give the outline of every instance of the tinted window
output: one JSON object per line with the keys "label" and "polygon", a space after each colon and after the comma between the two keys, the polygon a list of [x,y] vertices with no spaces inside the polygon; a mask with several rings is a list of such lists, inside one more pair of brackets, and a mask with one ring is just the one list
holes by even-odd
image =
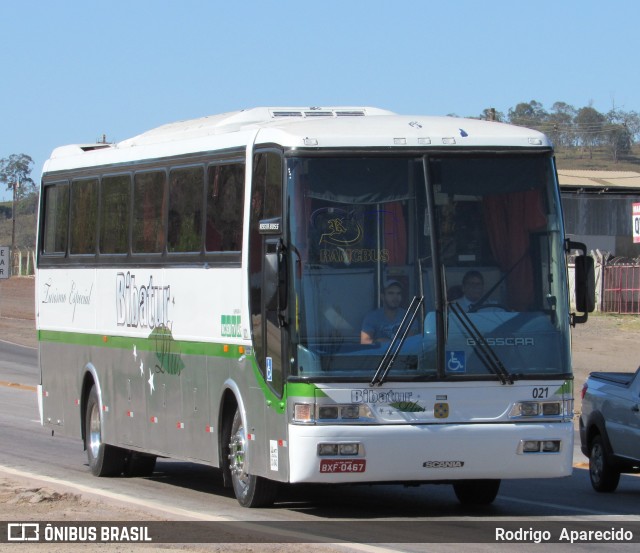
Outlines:
{"label": "tinted window", "polygon": [[218,251],[225,252],[241,250],[243,217],[244,189],[244,164],[216,165],[209,168],[207,194],[206,245],[206,251]]}
{"label": "tinted window", "polygon": [[164,248],[164,240],[165,234],[163,212],[163,207],[165,203],[165,172],[160,172],[136,173],[134,180],[134,201],[133,208],[134,212],[133,225],[132,248],[134,253],[161,253]]}
{"label": "tinted window", "polygon": [[130,192],[130,177],[126,175],[103,177],[101,186],[102,194],[101,200],[100,233],[100,253],[127,253],[128,249]]}
{"label": "tinted window", "polygon": [[66,252],[67,240],[69,193],[67,184],[60,184],[45,187],[45,197],[44,202],[45,206],[43,250],[46,253],[62,253]]}
{"label": "tinted window", "polygon": [[168,252],[201,252],[202,210],[204,176],[203,167],[192,167],[172,170],[170,174],[169,187],[168,241]]}
{"label": "tinted window", "polygon": [[75,254],[94,254],[96,246],[96,233],[98,202],[98,180],[96,179],[73,181],[71,185],[71,202],[70,253]]}

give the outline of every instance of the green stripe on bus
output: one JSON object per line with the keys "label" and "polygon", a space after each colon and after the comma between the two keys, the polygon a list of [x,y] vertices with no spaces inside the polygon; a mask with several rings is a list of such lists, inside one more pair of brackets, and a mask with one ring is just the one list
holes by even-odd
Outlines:
{"label": "green stripe on bus", "polygon": [[[134,345],[139,351],[157,351],[169,345],[173,352],[182,355],[188,355],[218,357],[236,359],[241,355],[238,348],[243,346],[237,345],[177,340],[166,336],[151,335],[147,337],[130,337],[83,333],[43,330],[38,330],[38,337],[39,341],[81,346],[120,349],[132,349]],[[226,346],[228,351],[224,350]]]}

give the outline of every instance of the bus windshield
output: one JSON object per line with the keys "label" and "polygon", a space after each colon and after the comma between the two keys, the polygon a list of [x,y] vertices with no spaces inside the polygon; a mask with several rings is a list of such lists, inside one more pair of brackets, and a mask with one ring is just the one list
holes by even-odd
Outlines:
{"label": "bus windshield", "polygon": [[287,159],[288,227],[290,282],[289,320],[291,376],[305,378],[371,378],[382,369],[387,380],[500,378],[506,382],[518,378],[550,377],[565,378],[570,374],[565,266],[559,201],[552,158],[548,153],[500,153],[415,156],[291,157]]}

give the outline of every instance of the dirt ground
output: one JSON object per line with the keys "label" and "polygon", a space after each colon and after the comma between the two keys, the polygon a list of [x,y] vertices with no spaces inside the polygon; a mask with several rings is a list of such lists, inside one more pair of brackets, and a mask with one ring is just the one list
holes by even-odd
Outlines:
{"label": "dirt ground", "polygon": [[[154,515],[107,502],[100,502],[63,490],[55,490],[38,482],[30,483],[0,473],[0,521],[30,521],[50,519],[52,511],[56,513],[55,520],[72,521],[102,520],[106,521],[129,520],[162,520]],[[580,391],[588,373],[595,370],[610,371],[634,371],[640,364],[640,317],[596,314],[591,316],[586,324],[579,325],[572,331],[575,384],[574,391],[576,412],[580,407]],[[36,346],[34,295],[34,278],[23,277],[0,281],[0,339],[32,347]],[[194,546],[185,547],[190,551],[280,551],[284,548],[277,544],[211,544],[204,549]],[[165,551],[185,550],[184,546],[126,545],[115,546],[92,544],[82,546],[84,551],[95,552],[114,547],[121,553],[144,551]],[[69,551],[69,544],[62,544],[58,547],[47,545],[47,552]],[[329,546],[305,546],[305,548],[325,552],[333,549]],[[14,544],[0,544],[0,551],[8,551]]]}

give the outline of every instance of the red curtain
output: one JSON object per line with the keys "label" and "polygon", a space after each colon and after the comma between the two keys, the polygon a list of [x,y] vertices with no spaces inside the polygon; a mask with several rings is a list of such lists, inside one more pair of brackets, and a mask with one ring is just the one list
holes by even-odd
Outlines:
{"label": "red curtain", "polygon": [[389,255],[388,264],[392,266],[402,265],[406,264],[407,255],[406,224],[402,206],[400,202],[393,202],[385,205],[385,209],[382,213],[384,218],[384,247],[389,250]]}
{"label": "red curtain", "polygon": [[532,190],[485,197],[483,204],[484,216],[486,222],[493,254],[503,273],[509,272],[507,279],[508,308],[518,311],[526,310],[533,304],[533,286],[532,263],[530,249],[530,232],[545,228],[547,222],[542,202],[540,190]]}

